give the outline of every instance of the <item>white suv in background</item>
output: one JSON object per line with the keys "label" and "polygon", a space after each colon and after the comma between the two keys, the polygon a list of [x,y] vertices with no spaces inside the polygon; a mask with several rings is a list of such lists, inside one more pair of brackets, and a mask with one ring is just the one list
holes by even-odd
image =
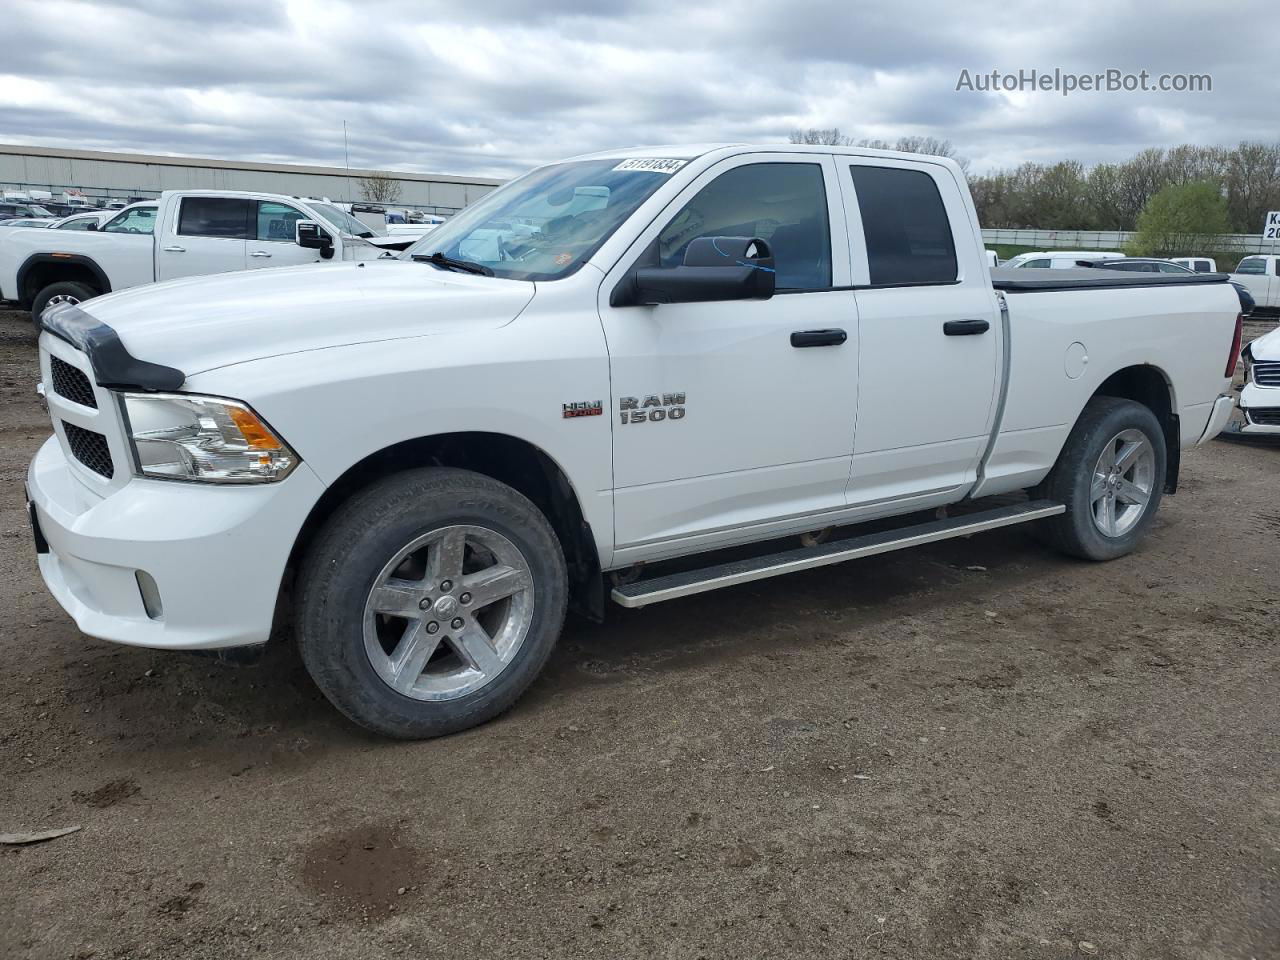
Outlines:
{"label": "white suv in background", "polygon": [[1219,269],[1215,260],[1207,257],[1179,257],[1175,258],[1170,258],[1170,262],[1177,264],[1195,272],[1204,273],[1218,272]]}

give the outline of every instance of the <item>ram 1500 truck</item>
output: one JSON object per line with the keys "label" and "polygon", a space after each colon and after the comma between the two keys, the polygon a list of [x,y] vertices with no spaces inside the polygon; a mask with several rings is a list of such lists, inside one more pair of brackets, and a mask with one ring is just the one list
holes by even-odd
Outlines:
{"label": "ram 1500 truck", "polygon": [[569,606],[599,617],[610,600],[629,608],[1022,522],[1065,553],[1104,561],[1133,551],[1177,481],[1180,451],[1215,436],[1231,414],[1230,377],[1239,348],[1238,299],[1222,274],[1145,275],[1091,270],[988,270],[974,207],[959,168],[949,160],[848,147],[674,146],[597,154],[538,168],[442,224],[399,258],[179,280],[49,310],[40,340],[41,373],[54,433],[30,464],[28,488],[40,570],[50,591],[89,636],[175,651],[264,645],[277,622],[293,624],[303,659],[321,689],[349,718],[392,737],[427,737],[476,725],[510,706],[545,664]]}
{"label": "ram 1500 truck", "polygon": [[0,300],[14,300],[37,317],[51,304],[76,304],[96,296],[157,281],[267,267],[294,265],[334,259],[351,261],[379,257],[388,242],[397,250],[407,246],[394,238],[376,237],[367,226],[331,204],[271,194],[222,191],[165,191],[155,203],[133,204],[94,231],[57,233],[16,231],[0,238]]}

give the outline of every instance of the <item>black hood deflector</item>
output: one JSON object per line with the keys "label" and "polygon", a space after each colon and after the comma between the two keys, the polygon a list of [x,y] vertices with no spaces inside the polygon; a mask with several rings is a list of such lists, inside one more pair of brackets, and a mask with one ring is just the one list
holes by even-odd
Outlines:
{"label": "black hood deflector", "polygon": [[66,304],[47,310],[37,322],[39,327],[84,352],[89,358],[97,385],[108,388],[171,391],[179,389],[185,381],[186,374],[175,368],[138,359],[130,354],[113,328],[99,321],[75,305]]}

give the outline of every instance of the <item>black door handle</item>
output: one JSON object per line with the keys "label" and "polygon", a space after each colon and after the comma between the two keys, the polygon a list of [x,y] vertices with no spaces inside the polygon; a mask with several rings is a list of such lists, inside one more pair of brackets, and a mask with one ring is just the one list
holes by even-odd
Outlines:
{"label": "black door handle", "polygon": [[945,335],[953,336],[978,335],[987,332],[990,326],[989,322],[984,319],[967,319],[965,320],[948,321],[944,323],[943,330]]}
{"label": "black door handle", "polygon": [[847,341],[847,333],[842,329],[824,329],[822,330],[796,331],[790,335],[791,346],[799,348],[841,345]]}

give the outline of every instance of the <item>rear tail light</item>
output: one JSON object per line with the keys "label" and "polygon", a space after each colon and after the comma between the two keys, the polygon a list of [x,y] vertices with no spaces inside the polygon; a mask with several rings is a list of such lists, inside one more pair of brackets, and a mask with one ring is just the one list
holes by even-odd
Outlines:
{"label": "rear tail light", "polygon": [[1224,376],[1230,378],[1234,377],[1237,362],[1241,347],[1243,327],[1243,314],[1237,314],[1233,338]]}

